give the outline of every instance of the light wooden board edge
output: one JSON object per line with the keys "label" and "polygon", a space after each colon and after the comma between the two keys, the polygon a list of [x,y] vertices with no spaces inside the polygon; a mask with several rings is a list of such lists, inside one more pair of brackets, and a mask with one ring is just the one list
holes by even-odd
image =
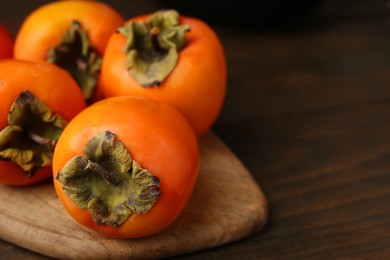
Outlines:
{"label": "light wooden board edge", "polygon": [[0,186],[0,238],[45,255],[57,258],[76,259],[92,259],[156,258],[179,255],[210,248],[241,239],[259,232],[265,224],[268,218],[268,208],[267,201],[261,189],[243,164],[233,153],[214,133],[210,132],[200,139],[201,160],[200,173],[195,189],[187,206],[181,215],[173,224],[163,231],[152,236],[136,239],[113,239],[102,236],[82,228],[66,214],[57,197],[50,181],[29,187],[14,187]]}

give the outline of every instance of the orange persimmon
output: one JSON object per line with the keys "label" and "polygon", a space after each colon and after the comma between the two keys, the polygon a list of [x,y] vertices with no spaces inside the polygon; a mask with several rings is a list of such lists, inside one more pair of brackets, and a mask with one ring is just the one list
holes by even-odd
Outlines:
{"label": "orange persimmon", "polygon": [[0,59],[8,58],[12,58],[13,54],[13,47],[14,41],[11,35],[7,29],[4,25],[0,23]]}
{"label": "orange persimmon", "polygon": [[127,238],[148,236],[160,231],[172,223],[183,210],[192,192],[197,178],[199,165],[199,150],[196,136],[191,127],[182,115],[170,105],[144,98],[127,96],[107,98],[91,105],[74,118],[65,128],[55,149],[53,160],[53,175],[56,192],[65,209],[81,226],[110,237]]}
{"label": "orange persimmon", "polygon": [[103,59],[98,88],[102,88],[104,93],[107,97],[128,95],[142,96],[171,104],[182,113],[192,126],[198,137],[208,131],[218,116],[224,101],[227,81],[227,71],[224,51],[218,36],[206,23],[196,18],[181,16],[174,10],[158,11],[152,15],[143,15],[129,20],[112,35],[108,43]]}
{"label": "orange persimmon", "polygon": [[46,62],[38,62],[9,59],[2,59],[0,65],[0,184],[15,185],[25,185],[35,183],[51,176],[51,160],[57,140],[66,124],[77,114],[85,108],[86,104],[78,85],[68,73],[56,66]]}
{"label": "orange persimmon", "polygon": [[45,60],[55,64],[65,69],[75,78],[82,90],[86,100],[91,100],[95,94],[95,89],[96,85],[101,63],[101,57],[103,54],[108,40],[111,35],[123,22],[123,18],[115,9],[104,3],[96,1],[71,1],[55,1],[42,6],[35,10],[26,17],[16,35],[14,50],[15,58],[21,59],[38,60]]}

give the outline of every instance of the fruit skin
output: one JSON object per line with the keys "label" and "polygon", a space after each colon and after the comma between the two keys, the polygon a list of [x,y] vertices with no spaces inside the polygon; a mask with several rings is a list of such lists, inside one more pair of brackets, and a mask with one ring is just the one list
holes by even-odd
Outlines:
{"label": "fruit skin", "polygon": [[[146,88],[142,86],[131,77],[125,67],[125,63],[126,57],[124,53],[125,40],[124,36],[119,33],[114,33],[109,40],[103,60],[99,81],[98,88],[102,88],[104,93],[107,97],[129,95],[134,95],[147,97],[161,102],[165,102],[171,104],[183,114],[192,126],[197,136],[201,136],[207,132],[215,121],[219,114],[223,104],[225,96],[227,81],[227,66],[223,47],[217,35],[207,24],[200,20],[190,17],[180,16],[180,24],[186,24],[190,26],[190,31],[186,33],[187,39],[186,45],[179,53],[179,57],[177,65],[166,79],[157,87],[152,87]],[[137,21],[145,20],[150,14],[130,19],[126,23],[132,20]]]}
{"label": "fruit skin", "polygon": [[[56,66],[45,62],[37,62],[12,59],[0,60],[0,95],[1,99],[0,106],[0,130],[4,128],[7,124],[7,117],[11,106],[14,101],[21,92],[27,90],[43,101],[47,105],[51,108],[53,113],[58,113],[68,122],[81,111],[86,108],[86,103],[78,86],[68,73]],[[51,166],[44,167],[38,170],[33,177],[27,178],[24,173],[18,165],[14,163],[0,160],[0,183],[8,185],[27,185],[35,183],[48,178],[52,175]]]}
{"label": "fruit skin", "polygon": [[[142,237],[150,235],[160,231],[167,227],[180,215],[192,193],[197,178],[199,167],[199,151],[197,139],[191,127],[181,114],[168,104],[161,103],[141,97],[127,97],[108,98],[92,105],[83,111],[66,126],[59,140],[54,153],[53,164],[53,171],[54,185],[59,198],[67,212],[83,227],[111,237],[125,238]],[[115,133],[131,154],[132,158],[151,173],[160,179],[161,194],[156,203],[147,213],[139,215],[133,214],[120,227],[114,227],[103,224],[98,226],[93,220],[89,212],[78,207],[69,199],[56,179],[57,174],[69,160],[75,156],[83,154],[84,145],[96,134],[106,130]]]}
{"label": "fruit skin", "polygon": [[13,54],[13,50],[14,40],[11,35],[7,29],[4,25],[0,23],[0,59],[11,58],[12,58]]}
{"label": "fruit skin", "polygon": [[28,15],[23,22],[21,27],[17,33],[15,41],[14,50],[15,58],[38,60],[46,60],[48,51],[60,43],[64,33],[69,29],[71,23],[75,20],[79,21],[88,34],[92,47],[101,55],[103,55],[108,39],[118,26],[123,23],[123,19],[118,12],[106,4],[96,1],[71,1],[55,1],[38,8]]}

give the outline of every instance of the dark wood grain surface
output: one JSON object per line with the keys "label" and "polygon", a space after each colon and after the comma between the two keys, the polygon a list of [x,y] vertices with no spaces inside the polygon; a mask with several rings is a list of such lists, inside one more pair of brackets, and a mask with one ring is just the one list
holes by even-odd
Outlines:
{"label": "dark wood grain surface", "polygon": [[[292,16],[297,21],[281,20],[274,11],[275,18],[235,27],[227,23],[212,24],[219,35],[225,47],[229,68],[228,91],[224,108],[213,129],[241,160],[245,164],[268,198],[270,207],[270,220],[260,233],[239,241],[209,250],[178,257],[189,259],[309,259],[327,258],[368,259],[389,259],[390,252],[390,12],[387,0],[363,1],[329,0],[320,2],[315,8]],[[15,32],[26,14],[46,1],[24,1],[0,1],[0,19]],[[109,2],[127,17],[159,8],[161,2],[151,1],[140,1],[133,3],[118,0]],[[0,259],[46,259],[46,257],[0,240]]]}

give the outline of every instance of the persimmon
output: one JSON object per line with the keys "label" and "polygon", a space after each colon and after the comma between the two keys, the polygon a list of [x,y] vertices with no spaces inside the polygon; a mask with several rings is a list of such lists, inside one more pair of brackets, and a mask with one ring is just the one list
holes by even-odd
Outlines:
{"label": "persimmon", "polygon": [[65,209],[81,226],[110,237],[126,238],[143,237],[159,232],[171,224],[181,213],[191,194],[197,178],[199,166],[199,151],[196,135],[184,117],[173,106],[141,97],[111,97],[93,104],[79,114],[65,127],[55,149],[53,161],[53,175],[56,192]]}
{"label": "persimmon", "polygon": [[101,73],[98,85],[103,91],[107,97],[129,95],[142,96],[171,104],[183,114],[192,126],[198,137],[208,131],[218,116],[222,107],[225,95],[227,82],[227,70],[224,50],[219,38],[212,28],[202,21],[192,17],[180,16],[175,10],[166,10],[146,15],[142,15],[129,20],[112,35],[107,45],[102,64]]}
{"label": "persimmon", "polygon": [[13,54],[13,47],[14,41],[10,33],[4,25],[0,23],[0,59],[8,58],[12,58]]}
{"label": "persimmon", "polygon": [[86,100],[90,101],[94,96],[101,63],[101,57],[103,54],[108,40],[112,33],[123,23],[123,19],[119,12],[108,5],[104,3],[96,1],[56,1],[43,5],[32,12],[26,17],[16,35],[14,50],[15,58],[21,59],[38,60],[44,60],[55,64],[65,69],[75,78],[82,90]]}
{"label": "persimmon", "polygon": [[51,163],[55,145],[65,125],[77,114],[87,106],[81,91],[77,84],[67,72],[52,64],[44,62],[38,62],[9,59],[2,59],[0,63],[0,95],[1,99],[0,106],[0,184],[15,185],[25,185],[35,183],[51,176]]}

